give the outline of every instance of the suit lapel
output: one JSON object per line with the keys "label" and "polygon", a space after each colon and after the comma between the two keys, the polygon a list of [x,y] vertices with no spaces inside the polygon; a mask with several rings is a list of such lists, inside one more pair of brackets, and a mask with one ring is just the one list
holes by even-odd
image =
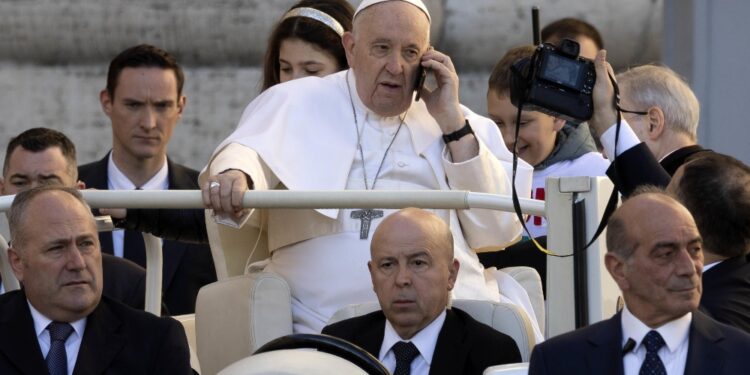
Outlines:
{"label": "suit lapel", "polygon": [[694,312],[689,335],[689,343],[685,371],[685,375],[697,375],[701,374],[722,373],[722,367],[727,354],[717,343],[723,340],[724,336],[714,321],[709,318],[699,311]]}
{"label": "suit lapel", "polygon": [[374,315],[372,322],[366,324],[364,329],[354,335],[357,338],[353,341],[375,357],[379,359],[380,350],[383,342],[385,327],[385,317],[381,310]]}
{"label": "suit lapel", "polygon": [[8,361],[18,368],[19,372],[30,374],[43,374],[48,372],[35,332],[33,320],[26,299],[25,294],[21,291],[13,291],[14,295],[10,301],[0,311],[0,328],[3,338],[0,342],[0,353],[7,357]]}
{"label": "suit lapel", "polygon": [[464,367],[468,354],[468,346],[464,344],[466,340],[466,331],[463,323],[455,314],[452,310],[448,309],[446,312],[446,319],[439,333],[430,367],[429,375],[448,374],[460,374],[464,372]]}
{"label": "suit lapel", "polygon": [[108,308],[108,302],[102,299],[97,307],[88,317],[86,327],[76,363],[74,371],[74,375],[94,373],[104,373],[125,345],[126,341],[126,334],[122,328],[122,321]]}
{"label": "suit lapel", "polygon": [[621,313],[615,314],[615,316],[604,322],[588,336],[587,341],[589,345],[586,356],[587,373],[594,374],[607,374],[622,375],[624,371],[621,345],[622,339]]}

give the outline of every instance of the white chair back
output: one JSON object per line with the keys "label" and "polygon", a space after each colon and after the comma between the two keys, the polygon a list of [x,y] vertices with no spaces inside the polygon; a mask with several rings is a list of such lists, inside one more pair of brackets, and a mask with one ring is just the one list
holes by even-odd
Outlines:
{"label": "white chair back", "polygon": [[486,369],[483,373],[483,375],[524,375],[528,374],[529,363],[515,363],[513,364],[508,364],[492,366]]}

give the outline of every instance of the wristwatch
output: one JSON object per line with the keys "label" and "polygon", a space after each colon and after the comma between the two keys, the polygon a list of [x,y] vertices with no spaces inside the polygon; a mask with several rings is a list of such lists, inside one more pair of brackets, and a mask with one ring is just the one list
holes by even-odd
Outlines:
{"label": "wristwatch", "polygon": [[443,140],[447,144],[451,142],[459,140],[466,135],[470,134],[474,134],[474,133],[469,123],[468,119],[466,119],[465,124],[462,128],[449,134],[442,135]]}

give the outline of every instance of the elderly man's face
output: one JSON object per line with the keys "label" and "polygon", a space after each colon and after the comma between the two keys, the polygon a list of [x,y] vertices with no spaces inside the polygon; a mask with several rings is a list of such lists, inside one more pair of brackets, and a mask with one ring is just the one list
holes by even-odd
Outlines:
{"label": "elderly man's face", "polygon": [[[701,278],[703,263],[702,241],[694,221],[687,209],[673,201],[659,200],[638,196],[631,199],[638,199],[627,213],[626,220],[630,240],[635,242],[635,250],[629,258],[620,260],[620,271],[612,273],[623,292],[627,306],[638,318],[651,327],[657,327],[698,308],[701,294]],[[607,257],[617,256],[608,252]]]}
{"label": "elderly man's face", "polygon": [[[451,245],[440,242],[439,238],[429,227],[410,218],[401,218],[382,223],[378,230],[388,230],[374,238],[371,251],[372,259],[368,264],[375,292],[385,315],[402,338],[408,339],[435,319],[446,307],[457,276],[459,266],[457,261],[452,258]],[[433,216],[433,220],[441,220]]]}
{"label": "elderly man's face", "polygon": [[355,20],[353,33],[346,33],[344,37],[344,45],[350,65],[356,77],[357,93],[362,101],[369,109],[382,116],[393,116],[403,113],[411,104],[417,67],[420,63],[422,54],[427,50],[429,43],[429,23],[425,14],[416,6],[400,1],[391,1],[372,6],[362,11]]}
{"label": "elderly man's face", "polygon": [[56,321],[71,322],[87,316],[97,305],[100,299],[102,290],[102,266],[98,235],[93,218],[85,206],[67,193],[56,191],[41,194],[30,201],[22,223],[22,241],[13,243],[9,252],[10,263],[17,278],[23,283],[26,296],[34,307],[47,317]]}

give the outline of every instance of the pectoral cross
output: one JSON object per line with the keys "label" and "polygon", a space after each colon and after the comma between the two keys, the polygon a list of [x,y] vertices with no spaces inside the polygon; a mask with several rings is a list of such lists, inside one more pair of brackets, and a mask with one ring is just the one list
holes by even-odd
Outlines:
{"label": "pectoral cross", "polygon": [[383,217],[384,212],[382,210],[364,209],[360,209],[351,212],[351,218],[355,219],[359,219],[361,222],[360,239],[367,239],[369,235],[369,231],[371,222],[373,218],[379,218]]}

